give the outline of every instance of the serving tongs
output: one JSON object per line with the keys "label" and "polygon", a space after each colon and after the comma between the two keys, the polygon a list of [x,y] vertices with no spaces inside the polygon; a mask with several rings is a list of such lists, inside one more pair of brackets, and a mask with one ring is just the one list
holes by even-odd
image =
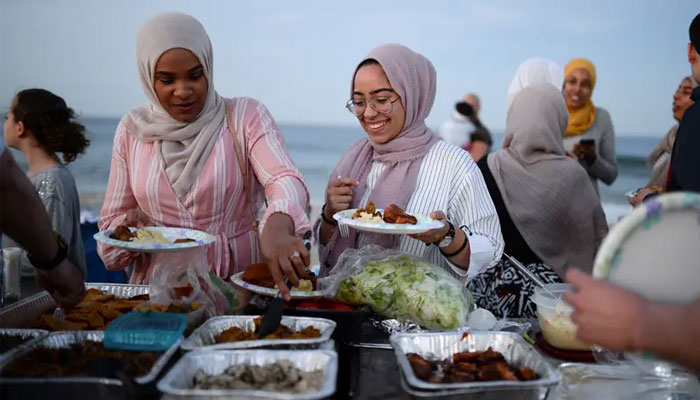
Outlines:
{"label": "serving tongs", "polygon": [[[263,315],[260,323],[255,332],[258,337],[262,338],[275,332],[280,324],[284,308],[285,301],[282,297],[280,289],[272,299]],[[306,249],[310,251],[311,245],[310,239],[311,237],[311,231],[309,230],[303,235],[303,242]],[[283,283],[288,287],[290,287],[288,278],[286,275]]]}

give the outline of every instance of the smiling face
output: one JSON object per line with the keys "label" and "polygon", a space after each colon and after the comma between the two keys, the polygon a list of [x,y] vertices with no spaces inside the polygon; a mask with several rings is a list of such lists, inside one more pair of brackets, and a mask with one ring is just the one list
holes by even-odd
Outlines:
{"label": "smiling face", "polygon": [[680,121],[685,111],[689,106],[693,104],[693,100],[691,99],[692,85],[689,79],[684,79],[680,84],[678,88],[673,97],[673,108],[672,108],[674,119]]}
{"label": "smiling face", "polygon": [[572,109],[577,109],[582,107],[590,100],[592,93],[592,83],[591,76],[587,70],[583,68],[579,68],[572,71],[566,78],[563,91],[565,100],[568,107]]}
{"label": "smiling face", "polygon": [[177,48],[166,51],[162,54],[155,66],[155,76],[154,88],[161,106],[175,119],[182,122],[192,122],[204,107],[208,88],[208,81],[204,74],[203,66],[195,55],[186,49]]}
{"label": "smiling face", "polygon": [[[394,90],[381,66],[377,64],[371,64],[360,67],[355,76],[353,92],[353,101],[362,102],[366,105],[363,113],[357,116],[363,128],[373,142],[380,144],[386,143],[398,136],[403,127],[405,119],[405,111],[399,96]],[[389,113],[384,114],[377,111],[369,104],[371,98],[375,98],[375,102],[392,101],[393,105]]]}

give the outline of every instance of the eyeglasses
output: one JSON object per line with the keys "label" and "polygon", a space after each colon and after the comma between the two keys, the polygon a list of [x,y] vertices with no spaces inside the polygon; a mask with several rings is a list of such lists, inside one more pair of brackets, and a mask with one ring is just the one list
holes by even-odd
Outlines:
{"label": "eyeglasses", "polygon": [[390,96],[377,96],[375,97],[370,97],[369,101],[351,99],[346,103],[346,107],[353,115],[358,116],[364,114],[366,107],[367,102],[372,109],[382,114],[390,114],[393,108],[393,104],[401,98],[399,96],[392,100]]}

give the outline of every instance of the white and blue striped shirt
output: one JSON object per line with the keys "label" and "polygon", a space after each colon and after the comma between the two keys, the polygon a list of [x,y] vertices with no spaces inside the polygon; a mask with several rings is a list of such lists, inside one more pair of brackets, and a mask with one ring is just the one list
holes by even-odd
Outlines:
{"label": "white and blue striped shirt", "polygon": [[[405,235],[400,236],[398,250],[421,258],[452,271],[457,278],[468,276],[469,280],[496,263],[501,257],[504,247],[498,216],[480,170],[467,152],[442,140],[436,143],[424,157],[418,175],[415,189],[406,208],[408,213],[428,215],[433,211],[443,211],[456,228],[466,226],[472,234],[469,238],[471,249],[470,268],[466,271],[452,264],[442,255],[437,246],[427,246],[422,242]],[[374,161],[366,181],[366,187],[360,204],[364,206],[368,202],[372,189],[385,167],[383,163]],[[357,248],[361,248],[366,244],[367,236],[358,231]]]}

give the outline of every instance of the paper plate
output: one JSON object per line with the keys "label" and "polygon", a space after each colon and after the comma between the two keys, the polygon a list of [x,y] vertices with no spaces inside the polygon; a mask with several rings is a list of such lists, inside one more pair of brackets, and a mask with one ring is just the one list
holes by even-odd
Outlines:
{"label": "paper plate", "polygon": [[[414,225],[410,224],[398,224],[382,222],[382,223],[363,221],[351,218],[357,209],[350,209],[338,212],[332,216],[339,224],[343,224],[357,230],[389,234],[414,234],[426,232],[433,229],[437,229],[443,227],[443,222],[434,220],[428,216],[416,214],[410,214],[416,217],[418,223]],[[383,209],[376,210],[383,214]]]}
{"label": "paper plate", "polygon": [[[247,282],[242,279],[243,272],[235,273],[231,278],[231,282],[236,285],[257,294],[265,296],[273,297],[277,295],[278,289],[269,288],[256,285]],[[290,293],[292,299],[310,299],[323,297],[323,292],[319,291],[307,291],[291,290]]]}
{"label": "paper plate", "polygon": [[[605,280],[632,291],[650,300],[680,304],[688,304],[700,296],[700,269],[697,264],[700,259],[700,194],[682,192],[661,195],[644,202],[613,227],[599,249],[594,263],[593,276]],[[645,352],[625,353],[625,357],[644,369],[659,370],[660,362],[654,355]]]}
{"label": "paper plate", "polygon": [[[93,236],[95,240],[121,249],[138,252],[154,253],[180,251],[203,246],[213,243],[215,240],[215,236],[205,232],[191,229],[172,227],[161,227],[154,226],[141,228],[161,232],[165,238],[171,241],[178,239],[185,238],[193,239],[196,241],[192,242],[174,244],[146,243],[137,243],[118,240],[109,237],[113,229],[98,232]],[[135,228],[128,228],[133,232],[138,230]]]}
{"label": "paper plate", "polygon": [[633,291],[651,300],[676,303],[688,303],[700,296],[700,269],[697,264],[700,259],[700,195],[693,193],[672,193],[658,196],[645,202],[613,227],[599,249],[594,263],[593,276],[599,279],[605,279],[617,285]]}

